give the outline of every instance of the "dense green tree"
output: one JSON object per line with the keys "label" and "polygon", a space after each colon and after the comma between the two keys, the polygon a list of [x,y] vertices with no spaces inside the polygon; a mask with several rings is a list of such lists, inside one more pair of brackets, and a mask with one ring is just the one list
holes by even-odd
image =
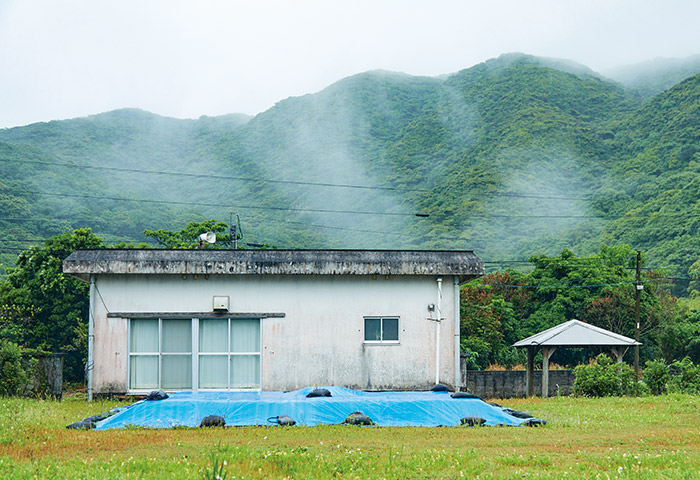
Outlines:
{"label": "dense green tree", "polygon": [[467,356],[468,368],[485,368],[490,364],[497,364],[510,368],[523,360],[522,355],[512,347],[524,330],[519,320],[521,315],[529,310],[530,306],[528,290],[517,287],[523,284],[516,271],[486,275],[479,283],[470,284],[462,290],[460,305],[461,319],[461,349]]}
{"label": "dense green tree", "polygon": [[209,220],[202,222],[191,222],[183,229],[175,232],[163,229],[155,230],[145,230],[143,235],[155,239],[158,245],[163,248],[178,249],[189,249],[198,248],[199,244],[199,236],[204,233],[212,232],[216,234],[216,244],[205,246],[212,248],[220,248],[220,244],[226,244],[230,242],[230,234],[222,232],[227,232],[229,227],[226,223],[215,220]]}
{"label": "dense green tree", "polygon": [[700,258],[694,263],[693,263],[689,269],[689,273],[691,280],[689,284],[688,291],[689,296],[692,298],[700,297]]}
{"label": "dense green tree", "polygon": [[673,320],[664,325],[659,334],[659,345],[663,359],[669,364],[675,360],[679,360],[685,357],[689,357],[694,363],[700,364],[700,310],[682,311],[674,317]]}
{"label": "dense green tree", "polygon": [[[634,337],[635,301],[635,276],[633,267],[636,261],[636,253],[631,247],[624,245],[612,247],[603,245],[597,255],[578,257],[568,250],[555,257],[541,255],[530,257],[534,269],[526,275],[509,272],[505,274],[490,274],[462,288],[462,344],[465,353],[473,354],[472,366],[485,367],[490,363],[497,363],[507,366],[522,359],[522,355],[515,352],[511,345],[521,339],[572,319],[578,319],[629,337]],[[687,317],[663,281],[663,276],[652,271],[645,271],[642,280],[646,284],[641,296],[640,321],[643,360],[656,358],[662,354],[670,361],[694,352],[698,345],[692,338],[697,328],[692,316]],[[574,364],[583,361],[595,352],[575,349],[559,349],[552,361],[568,364]]]}
{"label": "dense green tree", "polygon": [[76,249],[104,248],[104,242],[87,228],[72,232],[54,236],[45,240],[42,247],[34,247],[20,254],[14,268],[9,269],[7,279],[0,287],[0,304],[2,308],[2,322],[0,326],[0,334],[18,342],[21,346],[65,353],[65,380],[70,381],[81,381],[83,377],[87,341],[88,285],[62,274],[62,260]]}

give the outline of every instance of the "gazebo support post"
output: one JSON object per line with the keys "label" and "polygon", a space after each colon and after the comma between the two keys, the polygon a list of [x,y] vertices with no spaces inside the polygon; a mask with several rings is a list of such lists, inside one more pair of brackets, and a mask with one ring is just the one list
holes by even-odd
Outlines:
{"label": "gazebo support post", "polygon": [[543,331],[512,344],[517,348],[528,348],[527,365],[526,388],[528,397],[534,395],[534,360],[535,354],[539,348],[543,348],[542,389],[542,397],[548,397],[549,387],[549,363],[551,356],[558,347],[566,348],[571,347],[586,347],[597,346],[610,348],[620,363],[628,347],[640,344],[632,339],[574,319]]}
{"label": "gazebo support post", "polygon": [[622,363],[623,359],[624,352],[622,348],[614,347],[611,348],[612,353],[616,356],[616,362],[618,363]]}
{"label": "gazebo support post", "polygon": [[543,357],[542,380],[542,397],[547,399],[549,388],[549,359],[556,349],[556,347],[549,347],[545,346],[543,349]]}
{"label": "gazebo support post", "polygon": [[536,350],[534,346],[527,346],[527,365],[526,388],[526,394],[528,398],[534,396],[534,359]]}

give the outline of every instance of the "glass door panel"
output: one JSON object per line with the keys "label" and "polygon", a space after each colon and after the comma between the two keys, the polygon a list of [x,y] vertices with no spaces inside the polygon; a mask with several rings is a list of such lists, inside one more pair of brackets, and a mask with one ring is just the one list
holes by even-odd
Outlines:
{"label": "glass door panel", "polygon": [[260,353],[260,319],[231,319],[231,337],[230,341],[231,349],[231,353]]}
{"label": "glass door panel", "polygon": [[199,322],[199,353],[228,353],[228,319],[201,319]]}
{"label": "glass door panel", "polygon": [[199,355],[199,388],[204,389],[228,389],[228,355]]}
{"label": "glass door panel", "polygon": [[192,389],[192,360],[191,355],[162,355],[161,360],[161,375],[162,373],[161,386],[162,389],[183,390],[188,390]]}
{"label": "glass door panel", "polygon": [[260,388],[260,355],[231,355],[231,378],[230,387],[235,389]]}
{"label": "glass door panel", "polygon": [[157,389],[159,384],[158,371],[158,355],[139,355],[130,357],[130,380],[129,389]]}

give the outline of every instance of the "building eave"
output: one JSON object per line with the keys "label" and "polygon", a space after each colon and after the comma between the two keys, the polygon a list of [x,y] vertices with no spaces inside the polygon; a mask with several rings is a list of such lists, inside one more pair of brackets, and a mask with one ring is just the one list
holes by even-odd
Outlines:
{"label": "building eave", "polygon": [[63,261],[63,273],[87,282],[91,275],[292,275],[369,275],[458,276],[461,284],[485,274],[483,261],[471,251],[413,250],[223,250],[102,249],[75,251]]}

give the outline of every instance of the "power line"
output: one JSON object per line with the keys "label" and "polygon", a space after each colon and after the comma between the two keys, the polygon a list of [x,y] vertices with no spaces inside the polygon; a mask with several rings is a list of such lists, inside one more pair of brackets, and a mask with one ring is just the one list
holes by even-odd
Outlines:
{"label": "power line", "polygon": [[[302,208],[233,204],[208,203],[185,201],[176,201],[115,197],[81,194],[53,193],[28,190],[20,190],[4,189],[3,191],[15,194],[25,194],[71,198],[75,198],[157,204],[195,206],[206,207],[229,208],[256,210],[267,210],[287,212],[314,213],[324,213],[387,216],[414,216],[423,217],[429,215],[421,213],[382,212]],[[681,216],[685,218],[692,218],[700,216],[700,214],[694,214],[678,212],[676,213],[651,213],[647,215],[624,215],[620,217],[610,217],[599,215],[565,215],[545,214],[539,215],[533,214],[519,215],[497,214],[467,214],[467,220],[471,218],[484,219],[502,218],[507,219],[529,219],[533,218],[552,219],[595,219],[603,221],[609,221],[626,219],[631,220],[645,220],[651,218]],[[5,216],[4,220],[11,221],[24,221],[25,219],[20,217],[14,218]]]}
{"label": "power line", "polygon": [[27,250],[27,248],[0,248],[0,253],[11,254],[17,253],[21,253]]}
{"label": "power line", "polygon": [[[22,159],[24,160],[0,158],[0,161],[18,163],[75,168],[86,168],[128,173],[166,175],[182,177],[201,178],[220,180],[232,180],[261,183],[285,184],[303,186],[333,187],[338,188],[358,189],[426,193],[432,193],[436,189],[398,187],[349,184],[340,184],[324,182],[266,179],[255,177],[234,176],[192,173],[115,167],[79,164],[64,162],[53,162]],[[557,200],[579,200],[588,201],[591,197],[583,196],[549,195],[543,195],[509,192],[489,192],[480,194],[480,196],[518,198]]]}
{"label": "power line", "polygon": [[[577,285],[528,285],[506,284],[494,284],[484,283],[481,285],[485,286],[507,288],[541,289],[566,289],[589,288],[598,288],[616,286],[622,286],[637,285],[636,281],[630,281],[626,282],[601,284]],[[664,280],[685,279],[690,275],[682,275],[684,276],[662,277],[650,279],[640,282],[643,284],[660,282]]]}
{"label": "power line", "polygon": [[164,171],[103,166],[55,162],[28,160],[4,159],[0,159],[0,161],[19,163],[24,163],[67,167],[76,168],[86,168],[120,172],[128,173],[149,174],[166,175],[182,177],[214,179],[215,180],[233,180],[250,182],[284,184],[304,186],[334,187],[341,188],[375,190],[397,191],[410,192],[431,192],[430,189],[409,188],[397,187],[348,184],[338,184],[322,182],[266,179],[253,177],[233,176]]}
{"label": "power line", "polygon": [[177,201],[126,198],[80,194],[52,193],[24,190],[15,190],[14,193],[18,193],[49,196],[69,198],[76,198],[143,203],[194,206],[244,209],[259,210],[269,210],[289,212],[312,213],[326,213],[343,214],[366,215],[407,216],[423,216],[428,214],[423,214],[396,212],[380,212],[324,209],[285,207],[264,206],[232,204],[230,203],[225,204]]}
{"label": "power line", "polygon": [[[346,227],[333,226],[285,220],[266,219],[265,222],[272,222],[280,224],[287,224],[328,229],[350,231],[364,233],[369,233],[385,235],[391,235],[413,237],[412,235],[394,232],[384,232],[361,229],[357,229]],[[49,218],[31,217],[0,217],[0,221],[8,221],[27,222],[31,221],[40,222],[50,221],[65,222],[86,222],[103,223],[108,222],[108,219],[102,218],[63,218],[53,217]]]}
{"label": "power line", "polygon": [[408,234],[393,232],[383,232],[345,227],[323,225],[312,223],[308,223],[292,221],[286,221],[270,219],[265,220],[270,221],[281,224],[289,224],[302,226],[307,227],[313,227],[327,229],[347,231],[362,233],[367,233],[383,235],[399,236],[404,237],[409,237],[414,238],[414,236]]}
{"label": "power line", "polygon": [[[324,213],[385,216],[427,216],[427,214],[417,213],[362,211],[307,208],[283,207],[250,205],[209,203],[185,201],[175,201],[103,196],[82,194],[53,193],[27,190],[4,190],[20,194],[25,194],[49,196],[68,198],[74,198],[117,201],[155,204],[178,205],[208,207],[229,208],[257,210],[268,210],[288,212],[313,213]],[[594,215],[536,215],[532,214],[524,215],[511,215],[499,214],[477,215],[470,214],[468,218],[480,218],[484,219],[497,218],[533,218],[556,219],[588,219],[613,220],[625,217],[610,218]]]}

